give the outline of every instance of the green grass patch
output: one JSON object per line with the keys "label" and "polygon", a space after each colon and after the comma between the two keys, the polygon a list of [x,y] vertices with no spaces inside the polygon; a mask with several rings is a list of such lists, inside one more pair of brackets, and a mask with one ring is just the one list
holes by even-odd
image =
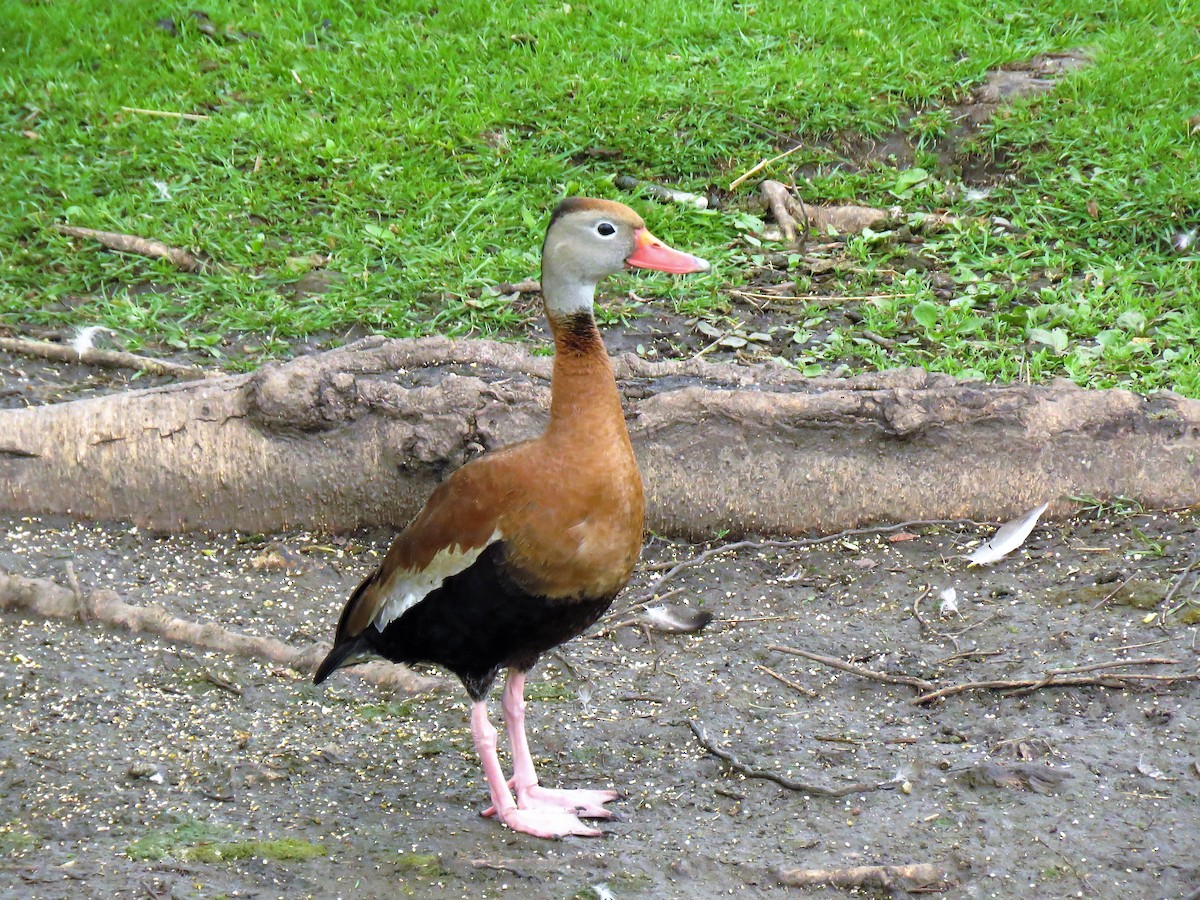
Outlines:
{"label": "green grass patch", "polygon": [[193,819],[186,819],[171,827],[150,832],[129,844],[125,852],[132,860],[153,861],[170,857],[182,861],[212,863],[232,862],[252,858],[274,861],[306,860],[326,855],[326,850],[322,845],[295,838],[267,839],[238,839],[234,829]]}
{"label": "green grass patch", "polygon": [[[852,324],[831,310],[779,312],[780,325],[812,333],[793,361],[808,372],[912,365],[994,379],[1069,377],[1082,384],[1199,392],[1200,253],[1171,249],[1172,236],[1200,226],[1200,142],[1186,127],[1200,94],[1195,9],[1177,0],[1098,4],[1085,0],[842,4],[716,4],[694,0],[611,2],[326,4],[208,3],[206,20],[181,11],[82,0],[72,4],[16,4],[7,10],[0,50],[0,145],[8,176],[0,184],[0,327],[108,325],[127,347],[177,348],[246,368],[316,334],[331,342],[364,330],[392,335],[513,333],[526,315],[478,289],[537,274],[539,236],[550,207],[567,192],[618,197],[611,176],[629,174],[697,191],[721,185],[799,137],[809,146],[763,174],[786,178],[796,165],[816,173],[799,185],[806,198],[1005,217],[1015,233],[968,224],[924,243],[913,268],[910,247],[880,236],[852,240],[848,251],[860,269],[840,286],[847,295],[879,294]],[[720,212],[634,201],[661,237],[714,260],[714,273],[690,279],[623,275],[605,289],[614,298],[632,288],[679,316],[720,316],[731,309],[724,287],[748,279],[760,252],[742,240],[750,180]],[[1007,174],[982,195],[962,190],[959,172],[932,152],[954,127],[948,110],[995,66],[1070,47],[1086,47],[1094,65],[1064,78],[1054,92],[1008,106],[965,149],[983,159],[1003,158]],[[228,267],[209,275],[186,275],[158,262],[108,252],[53,231],[55,222],[136,234],[203,251]],[[881,162],[859,169],[834,164],[830,136],[883,137],[902,125],[929,177],[915,180]],[[952,277],[950,297],[934,294],[925,264]],[[128,112],[123,106],[208,117],[196,121]],[[863,327],[895,343],[888,350],[862,337]],[[293,289],[319,272],[321,294]]]}

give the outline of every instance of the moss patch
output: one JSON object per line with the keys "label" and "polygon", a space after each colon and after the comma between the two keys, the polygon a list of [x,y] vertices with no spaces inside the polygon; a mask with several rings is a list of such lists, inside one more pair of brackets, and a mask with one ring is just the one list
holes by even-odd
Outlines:
{"label": "moss patch", "polygon": [[182,861],[216,863],[255,858],[277,861],[304,860],[326,855],[326,850],[322,845],[295,838],[232,840],[236,833],[233,829],[196,820],[187,820],[170,828],[153,831],[136,840],[126,848],[126,855],[135,860],[154,861],[169,857]]}

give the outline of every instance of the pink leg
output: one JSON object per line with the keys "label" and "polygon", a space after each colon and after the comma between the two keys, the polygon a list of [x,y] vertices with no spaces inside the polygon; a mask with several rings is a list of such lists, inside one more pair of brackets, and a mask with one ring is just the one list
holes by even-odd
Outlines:
{"label": "pink leg", "polygon": [[560,808],[521,809],[517,807],[503,773],[497,753],[497,732],[488,719],[486,701],[478,701],[473,705],[471,719],[472,736],[487,780],[493,806],[491,810],[512,830],[544,838],[560,838],[568,835],[597,836],[601,833],[582,824],[576,816]]}
{"label": "pink leg", "polygon": [[523,809],[555,807],[571,811],[578,816],[586,818],[612,818],[612,812],[604,808],[603,804],[616,798],[619,794],[610,790],[556,790],[543,788],[539,786],[527,740],[525,726],[524,673],[510,669],[503,694],[502,707],[512,752],[514,775],[511,783],[516,792],[517,806]]}

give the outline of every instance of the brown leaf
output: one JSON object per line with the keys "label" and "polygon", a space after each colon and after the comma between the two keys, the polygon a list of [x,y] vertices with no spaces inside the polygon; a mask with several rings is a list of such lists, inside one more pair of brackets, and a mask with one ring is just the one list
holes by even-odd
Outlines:
{"label": "brown leaf", "polygon": [[257,570],[276,571],[299,570],[303,564],[303,557],[296,551],[280,544],[271,544],[262,553],[251,560],[251,567]]}
{"label": "brown leaf", "polygon": [[889,535],[886,540],[891,543],[896,543],[905,542],[917,539],[919,536],[915,534],[903,531]]}
{"label": "brown leaf", "polygon": [[1093,219],[1099,219],[1099,207],[1097,201],[1094,199],[1090,199],[1087,203],[1086,208],[1089,216]]}

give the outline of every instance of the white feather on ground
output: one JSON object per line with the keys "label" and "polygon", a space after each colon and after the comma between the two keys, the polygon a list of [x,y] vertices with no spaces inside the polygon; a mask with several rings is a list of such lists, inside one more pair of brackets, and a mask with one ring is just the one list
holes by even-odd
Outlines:
{"label": "white feather on ground", "polygon": [[941,600],[939,611],[940,617],[945,617],[949,615],[958,613],[957,592],[954,587],[950,587],[940,592],[939,596]]}
{"label": "white feather on ground", "polygon": [[654,630],[666,633],[693,633],[702,629],[714,619],[712,612],[695,610],[685,607],[676,607],[661,605],[644,609],[638,618],[638,624],[644,625]]}
{"label": "white feather on ground", "polygon": [[81,358],[83,354],[89,350],[93,349],[96,337],[103,333],[114,334],[112,330],[103,326],[89,326],[79,330],[72,341],[72,347]]}
{"label": "white feather on ground", "polygon": [[998,561],[1022,545],[1050,504],[1047,502],[1029,511],[1021,516],[1002,525],[993,537],[966,557],[972,565],[988,565]]}

